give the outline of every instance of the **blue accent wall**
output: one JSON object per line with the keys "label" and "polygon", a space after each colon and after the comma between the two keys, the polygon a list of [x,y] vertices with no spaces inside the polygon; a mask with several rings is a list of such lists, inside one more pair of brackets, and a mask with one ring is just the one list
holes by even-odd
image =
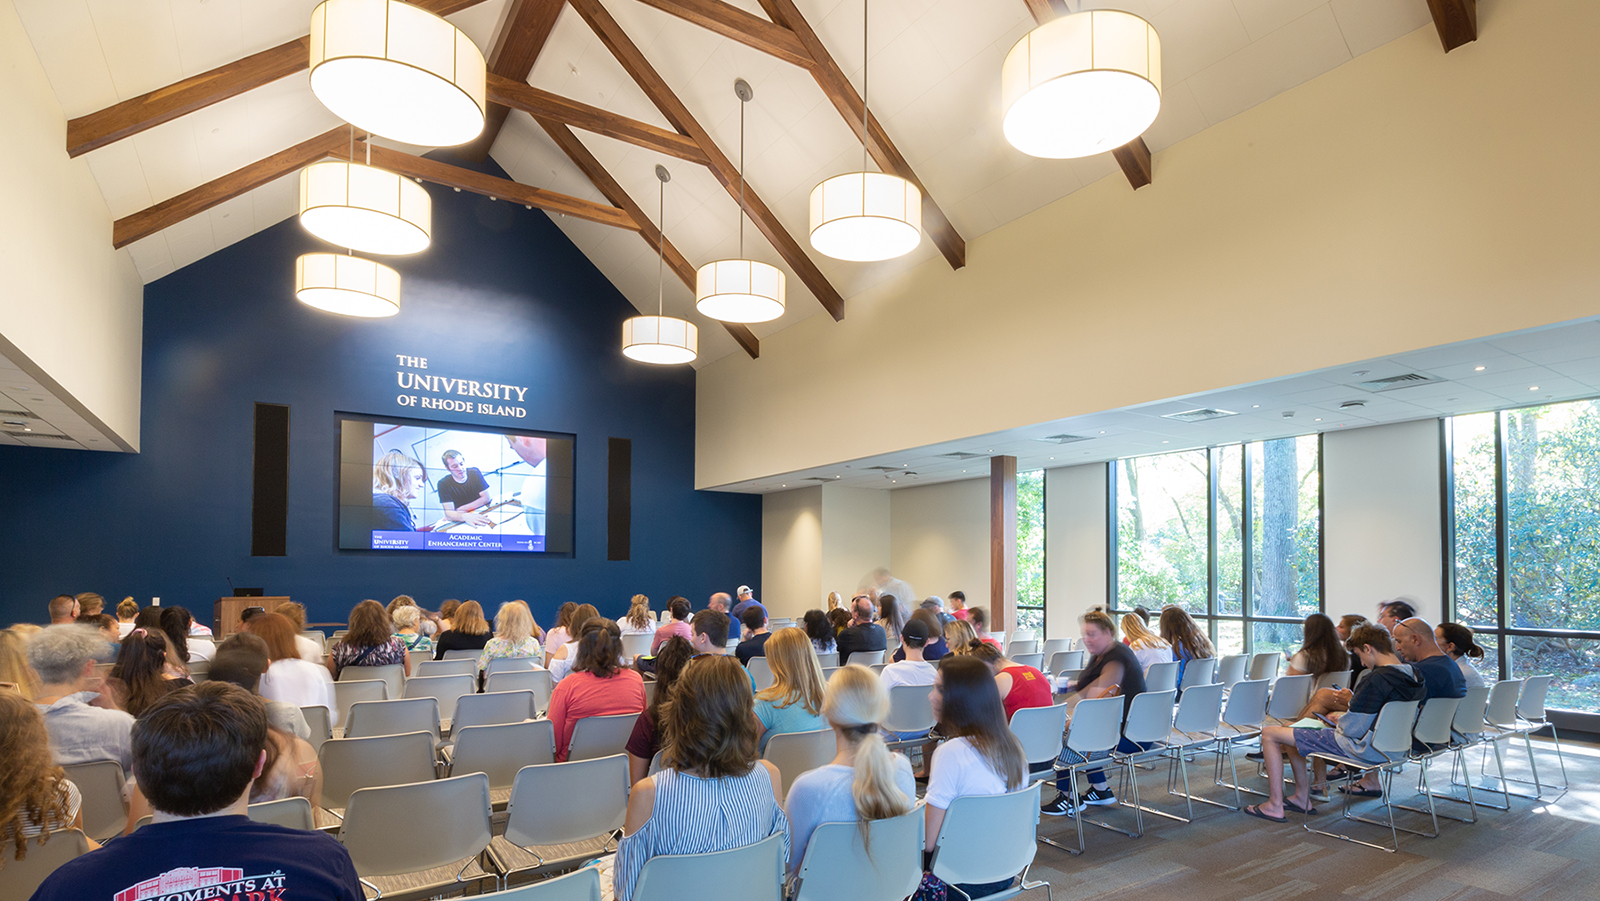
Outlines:
{"label": "blue accent wall", "polygon": [[[404,278],[402,312],[385,320],[354,320],[309,309],[293,299],[294,261],[301,252],[330,250],[291,219],[226,248],[145,287],[142,452],[137,455],[0,446],[0,490],[8,520],[0,533],[0,623],[46,620],[46,601],[60,592],[98,591],[112,607],[124,596],[184,605],[208,623],[215,598],[231,593],[227,580],[304,602],[311,621],[342,621],[355,602],[407,593],[431,609],[447,596],[480,600],[490,615],[504,599],[525,598],[543,626],[563,601],[594,602],[605,616],[621,616],[634,592],[647,593],[658,611],[670,594],[684,594],[699,608],[711,592],[760,583],[760,498],[693,490],[695,378],[690,367],[651,367],[620,355],[621,322],[636,311],[542,211],[432,186],[434,244],[419,256],[387,259]],[[575,554],[569,558],[442,552],[403,554],[336,551],[337,411],[575,433]],[[253,419],[256,401],[291,406],[288,557],[250,556]],[[400,404],[396,354],[427,358],[429,373],[529,387],[524,420],[464,413],[436,415]],[[606,561],[606,438],[633,440],[631,561]]]}

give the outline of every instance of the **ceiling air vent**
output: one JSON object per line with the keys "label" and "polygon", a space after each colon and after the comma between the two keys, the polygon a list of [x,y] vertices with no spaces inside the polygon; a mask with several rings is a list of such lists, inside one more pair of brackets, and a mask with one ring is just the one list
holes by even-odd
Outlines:
{"label": "ceiling air vent", "polygon": [[1091,440],[1091,436],[1068,434],[1065,433],[1041,438],[1035,440],[1061,445]]}
{"label": "ceiling air vent", "polygon": [[1164,415],[1161,417],[1184,422],[1199,422],[1221,418],[1238,414],[1231,411],[1209,408],[1202,408]]}
{"label": "ceiling air vent", "polygon": [[36,418],[31,412],[24,410],[0,410],[0,417],[9,418]]}
{"label": "ceiling air vent", "polygon": [[1374,393],[1378,393],[1425,384],[1445,381],[1446,380],[1427,374],[1413,372],[1399,375],[1359,382],[1354,386]]}
{"label": "ceiling air vent", "polygon": [[892,472],[899,472],[903,471],[900,467],[886,466],[874,466],[870,467],[865,467],[866,471],[875,471],[887,473]]}
{"label": "ceiling air vent", "polygon": [[3,433],[12,438],[27,439],[71,441],[75,439],[65,435],[14,430],[8,430]]}
{"label": "ceiling air vent", "polygon": [[970,452],[953,452],[951,453],[939,454],[935,456],[942,458],[960,460],[964,460],[986,456],[985,454]]}

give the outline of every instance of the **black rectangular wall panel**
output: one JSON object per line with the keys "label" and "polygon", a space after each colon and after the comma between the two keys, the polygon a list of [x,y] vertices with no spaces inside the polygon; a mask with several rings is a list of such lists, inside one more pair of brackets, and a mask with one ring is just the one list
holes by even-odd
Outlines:
{"label": "black rectangular wall panel", "polygon": [[630,560],[631,547],[631,439],[613,437],[608,439],[607,543],[607,560]]}
{"label": "black rectangular wall panel", "polygon": [[287,405],[256,403],[255,408],[251,543],[251,556],[287,556],[289,420],[289,409]]}

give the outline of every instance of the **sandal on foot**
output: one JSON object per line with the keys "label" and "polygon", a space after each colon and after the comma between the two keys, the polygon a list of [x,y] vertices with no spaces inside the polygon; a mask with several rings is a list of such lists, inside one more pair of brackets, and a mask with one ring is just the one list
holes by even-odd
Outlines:
{"label": "sandal on foot", "polygon": [[1279,816],[1274,816],[1267,814],[1260,809],[1260,805],[1250,805],[1243,808],[1243,812],[1250,816],[1277,823],[1287,823],[1287,818]]}
{"label": "sandal on foot", "polygon": [[1286,811],[1309,815],[1315,815],[1317,811],[1314,805],[1303,808],[1291,799],[1285,799],[1283,805]]}
{"label": "sandal on foot", "polygon": [[1383,796],[1382,791],[1377,789],[1368,789],[1362,788],[1357,785],[1352,784],[1339,787],[1340,793],[1348,796],[1366,798],[1378,798]]}

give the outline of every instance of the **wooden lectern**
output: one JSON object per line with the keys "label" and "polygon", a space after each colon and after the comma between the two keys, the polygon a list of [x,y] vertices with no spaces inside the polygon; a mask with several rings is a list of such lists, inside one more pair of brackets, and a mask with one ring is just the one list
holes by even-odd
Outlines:
{"label": "wooden lectern", "polygon": [[241,597],[230,596],[217,598],[214,608],[213,632],[215,641],[220,642],[230,635],[239,631],[241,626],[240,615],[245,608],[253,606],[263,607],[267,612],[273,612],[281,604],[289,603],[291,599],[286,596],[260,597]]}

